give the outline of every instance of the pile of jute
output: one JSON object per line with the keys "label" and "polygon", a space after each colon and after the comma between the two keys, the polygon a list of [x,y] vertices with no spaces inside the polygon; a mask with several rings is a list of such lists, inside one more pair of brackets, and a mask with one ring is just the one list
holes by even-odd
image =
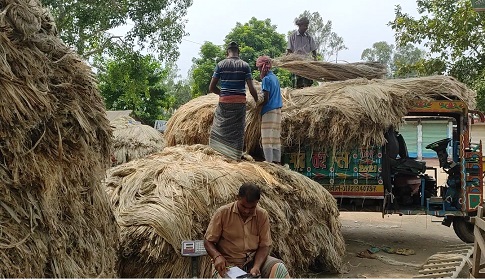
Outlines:
{"label": "pile of jute", "polygon": [[0,278],[75,278],[116,277],[116,255],[119,236],[119,230],[109,204],[106,192],[101,187],[101,181],[109,164],[111,141],[111,130],[106,115],[102,99],[96,89],[96,83],[90,68],[58,38],[53,18],[37,0],[0,0],[0,160],[2,164],[0,170]]}
{"label": "pile of jute", "polygon": [[113,152],[114,160],[113,165],[121,164],[162,150],[164,146],[164,139],[161,133],[153,127],[139,123],[129,116],[122,116],[124,117],[119,117],[110,122],[113,128]]}
{"label": "pile of jute", "polygon": [[[260,205],[269,212],[273,245],[272,254],[282,259],[290,270],[291,276],[296,278],[307,272],[310,266],[323,271],[335,272],[340,271],[345,250],[345,245],[341,232],[341,225],[336,201],[321,185],[298,173],[277,165],[263,162],[233,161],[217,153],[206,145],[167,147],[161,152],[111,168],[108,172],[106,186],[118,222],[121,228],[120,257],[120,275],[124,277],[163,278],[191,278],[191,258],[181,256],[181,241],[186,240],[201,240],[215,209],[234,200],[241,183],[252,182],[260,186],[262,190]],[[198,277],[210,278],[211,266],[209,257],[205,256],[199,259]]]}
{"label": "pile of jute", "polygon": [[385,144],[384,132],[391,127],[397,128],[404,122],[402,118],[417,101],[442,100],[463,100],[471,110],[476,107],[475,98],[477,94],[452,77],[446,76],[432,76],[419,78],[377,80],[357,79],[340,82],[332,82],[291,92],[291,101],[285,104],[282,125],[282,137],[285,147],[298,147],[304,145],[310,145],[314,147],[330,147],[334,149],[346,149],[352,147],[379,145]]}
{"label": "pile of jute", "polygon": [[341,63],[334,63],[323,61],[318,61],[310,60],[308,57],[296,54],[291,54],[286,56],[275,58],[273,61],[273,66],[285,69],[292,73],[312,80],[321,81],[340,81],[357,78],[378,79],[386,77],[387,71],[386,66],[380,63],[374,62]]}
{"label": "pile of jute", "polygon": [[[293,90],[286,89],[282,90],[283,99],[282,118],[282,143],[285,149],[302,149],[306,145],[323,148],[342,149],[355,146],[381,145],[385,143],[384,132],[392,126],[397,127],[402,123],[402,119],[417,100],[462,100],[472,109],[476,107],[475,99],[477,94],[452,77],[446,76],[430,76],[430,77],[399,79],[355,79],[338,82],[329,82],[316,86]],[[171,146],[178,144],[207,144],[214,114],[218,99],[217,95],[212,94],[194,99],[179,108],[167,123],[170,129],[165,132],[166,145]],[[262,106],[254,104],[252,97],[247,97],[247,109],[245,139],[245,151],[251,154],[261,147],[260,140],[260,130],[261,118],[259,113]]]}

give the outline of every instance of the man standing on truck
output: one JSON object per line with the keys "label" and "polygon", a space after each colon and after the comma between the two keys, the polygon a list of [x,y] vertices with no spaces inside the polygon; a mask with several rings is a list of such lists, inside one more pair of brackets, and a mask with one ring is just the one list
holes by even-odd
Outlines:
{"label": "man standing on truck", "polygon": [[261,112],[262,116],[261,128],[262,146],[265,159],[268,162],[272,162],[277,164],[281,164],[281,109],[283,105],[282,100],[280,84],[278,79],[275,74],[271,71],[272,62],[270,57],[266,56],[259,56],[256,62],[256,66],[260,72],[260,76],[262,80],[262,91],[264,95],[263,107]]}
{"label": "man standing on truck", "polygon": [[[302,55],[307,56],[311,53],[314,60],[317,60],[317,55],[316,51],[317,47],[315,42],[313,38],[307,31],[309,23],[309,19],[307,17],[303,17],[296,20],[295,23],[298,27],[298,29],[291,33],[288,38],[287,55],[293,53]],[[313,80],[308,79],[295,75],[294,76],[294,88],[301,88],[305,87],[312,86]]]}
{"label": "man standing on truck", "polygon": [[[251,94],[257,103],[258,98],[257,93],[252,80],[251,70],[248,63],[239,58],[239,45],[235,42],[231,42],[227,47],[227,58],[219,62],[215,68],[209,87],[209,91],[219,95],[219,102],[215,113],[209,141],[209,146],[232,159],[240,160],[243,153],[246,110],[246,94],[245,85],[246,83]],[[217,86],[220,79],[220,90]]]}
{"label": "man standing on truck", "polygon": [[253,277],[260,276],[263,278],[289,278],[288,272],[282,261],[276,258],[269,256],[270,248],[272,244],[268,214],[266,210],[258,206],[261,193],[260,188],[256,185],[252,183],[245,183],[240,186],[236,201],[225,205],[216,210],[212,217],[205,234],[204,247],[211,258],[214,266],[213,277],[225,277],[227,269],[231,266],[236,266],[251,274]]}

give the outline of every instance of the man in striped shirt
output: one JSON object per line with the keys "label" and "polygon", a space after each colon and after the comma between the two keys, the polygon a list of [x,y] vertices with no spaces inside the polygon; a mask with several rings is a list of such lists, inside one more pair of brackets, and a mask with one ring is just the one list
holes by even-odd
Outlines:
{"label": "man in striped shirt", "polygon": [[[302,17],[295,22],[298,27],[299,28],[289,35],[288,40],[287,50],[287,54],[293,53],[308,56],[310,53],[315,61],[317,58],[317,54],[316,52],[317,46],[313,38],[307,31],[309,23],[309,19],[306,17]],[[295,75],[294,80],[295,78],[294,87],[297,88],[301,88],[313,85],[313,80],[306,79],[306,78]]]}
{"label": "man in striped shirt", "polygon": [[[250,92],[256,103],[258,99],[257,92],[254,86],[252,78],[251,70],[248,63],[239,58],[239,48],[236,42],[231,42],[227,48],[227,58],[219,62],[215,68],[209,87],[209,91],[219,95],[219,102],[215,113],[209,141],[209,146],[232,159],[240,160],[242,155],[244,144],[244,139],[246,108],[246,91],[245,86],[247,85]],[[220,81],[220,88],[216,87]]]}

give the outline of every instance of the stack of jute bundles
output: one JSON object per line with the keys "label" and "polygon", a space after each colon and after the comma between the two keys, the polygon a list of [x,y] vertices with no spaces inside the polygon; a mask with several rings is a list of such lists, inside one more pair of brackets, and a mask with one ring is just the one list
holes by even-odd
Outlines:
{"label": "stack of jute bundles", "polygon": [[285,103],[282,125],[282,137],[284,146],[289,149],[304,145],[335,150],[385,144],[384,132],[391,127],[397,128],[403,122],[403,118],[416,101],[427,101],[437,99],[463,100],[472,110],[475,106],[476,93],[454,78],[447,76],[430,76],[417,78],[372,80],[364,79],[355,79],[338,82],[323,83],[319,86],[292,91],[291,96],[291,102]]}
{"label": "stack of jute bundles", "polygon": [[105,192],[101,187],[101,181],[109,164],[111,141],[111,132],[101,97],[97,91],[95,81],[89,67],[57,37],[53,18],[37,0],[0,0],[0,160],[2,164],[0,170],[0,277],[13,278],[48,278],[52,277],[75,278],[116,277],[116,254],[119,237],[119,229],[116,223]]}
{"label": "stack of jute bundles", "polygon": [[[381,145],[385,143],[384,132],[392,126],[397,127],[402,123],[402,119],[416,100],[429,100],[441,98],[456,99],[466,102],[470,108],[474,108],[476,93],[452,77],[446,76],[431,76],[418,78],[398,79],[377,79],[371,80],[362,78],[323,83],[317,86],[291,90],[283,88],[282,129],[282,140],[283,148],[287,150],[302,149],[305,145],[317,148],[345,149],[356,145],[360,146]],[[179,144],[207,144],[214,114],[218,99],[217,95],[212,94],[194,99],[183,105],[168,121],[165,136],[167,147]],[[261,119],[260,114],[261,106],[255,105],[251,97],[247,97],[247,106],[245,140],[245,151],[251,154],[260,147],[260,127]]]}
{"label": "stack of jute bundles", "polygon": [[[264,162],[234,161],[224,157],[205,145],[167,147],[161,152],[110,169],[106,181],[106,188],[111,200],[117,220],[121,228],[120,257],[120,273],[121,277],[166,278],[191,278],[191,258],[181,256],[181,241],[202,239],[211,217],[217,208],[234,200],[241,183],[254,182],[262,188],[261,206],[267,210],[270,217],[271,229],[274,244],[272,254],[283,259],[293,277],[299,277],[308,272],[309,267],[315,267],[321,271],[340,272],[345,248],[345,243],[342,236],[338,210],[335,199],[317,183],[302,175],[277,165]],[[207,256],[199,260],[198,277],[210,277],[211,265]]]}
{"label": "stack of jute bundles", "polygon": [[127,116],[119,117],[111,121],[110,123],[113,128],[113,152],[114,160],[113,165],[117,165],[136,159],[141,158],[152,153],[158,152],[162,150],[164,146],[164,139],[161,133],[154,128],[150,126],[139,123],[131,117]]}

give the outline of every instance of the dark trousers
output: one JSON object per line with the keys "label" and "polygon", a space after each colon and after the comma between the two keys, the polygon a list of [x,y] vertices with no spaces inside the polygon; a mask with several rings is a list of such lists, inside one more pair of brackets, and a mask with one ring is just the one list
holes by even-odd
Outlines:
{"label": "dark trousers", "polygon": [[308,79],[300,76],[294,75],[293,76],[293,84],[294,88],[301,88],[308,87],[313,85],[313,80]]}

